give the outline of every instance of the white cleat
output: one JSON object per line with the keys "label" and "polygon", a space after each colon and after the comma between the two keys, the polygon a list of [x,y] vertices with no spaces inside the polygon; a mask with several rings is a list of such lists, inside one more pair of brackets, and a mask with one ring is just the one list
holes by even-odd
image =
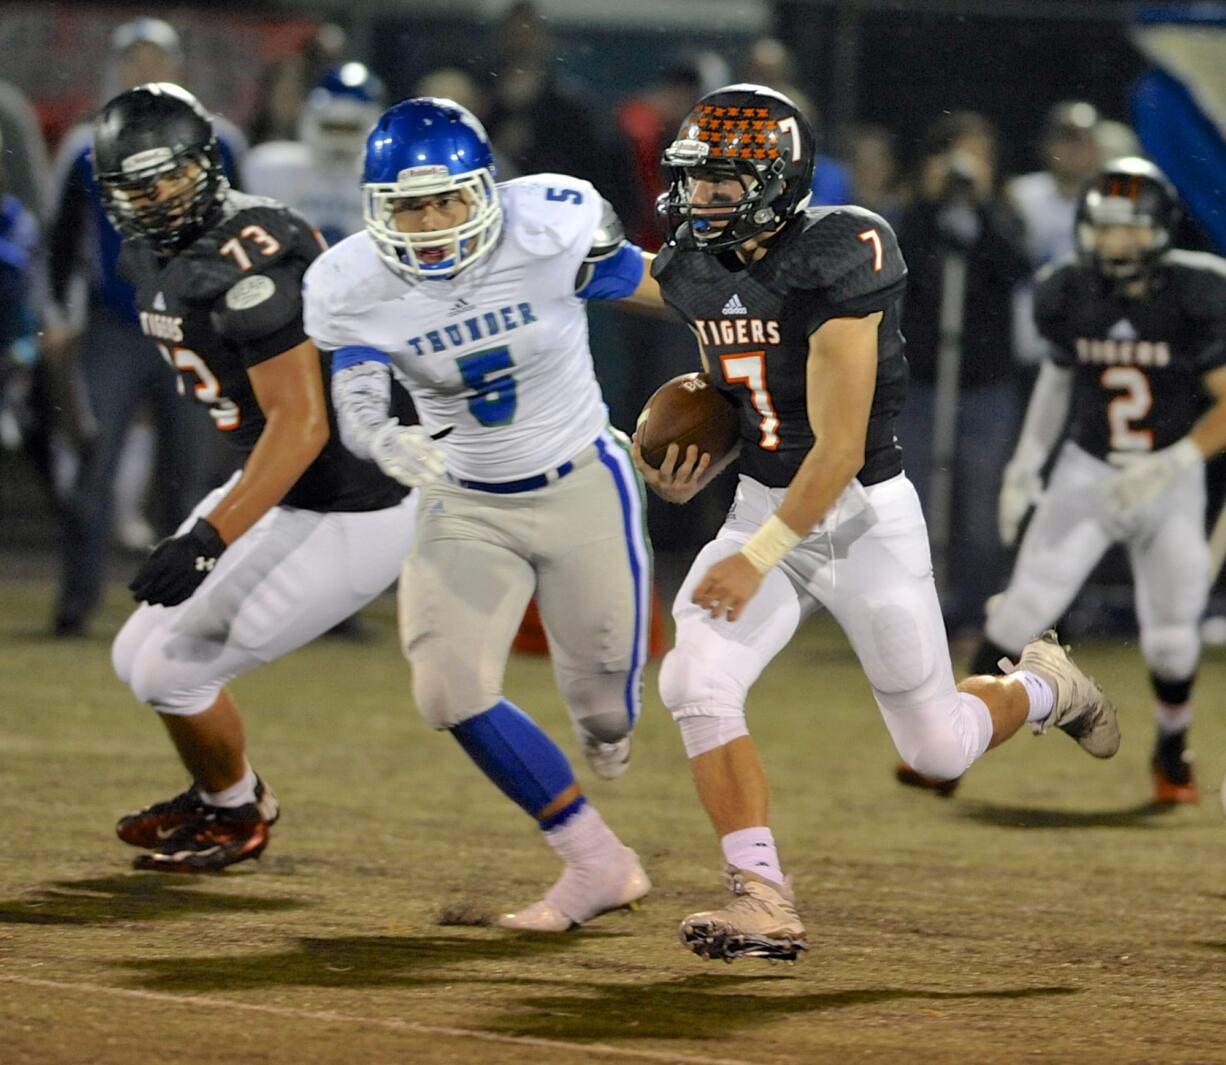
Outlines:
{"label": "white cleat", "polygon": [[731,962],[742,957],[795,961],[808,947],[805,930],[798,915],[790,879],[779,885],[748,871],[729,866],[724,871],[725,882],[736,898],[722,909],[692,914],[683,920],[679,930],[682,943],[701,957]]}
{"label": "white cleat", "polygon": [[596,775],[606,780],[615,779],[624,773],[628,766],[631,753],[631,737],[627,735],[617,742],[602,742],[590,736],[580,734],[582,750],[588,763]]}
{"label": "white cleat", "polygon": [[544,898],[521,911],[503,914],[498,920],[499,927],[512,930],[551,933],[566,932],[602,914],[621,909],[634,909],[652,886],[634,851],[623,847],[623,856],[615,864],[598,866],[567,865],[558,881],[549,889]]}
{"label": "white cleat", "polygon": [[[1055,630],[1048,630],[1025,646],[1016,666],[1009,665],[1006,671],[1027,670],[1039,675],[1051,685],[1055,697],[1052,713],[1045,719],[1032,725],[1035,734],[1041,734],[1054,725],[1073,737],[1084,750],[1098,758],[1109,758],[1118,751],[1121,739],[1116,710],[1095,680],[1080,669],[1071,658],[1068,647],[1061,645]],[[1004,669],[1008,661],[1002,658],[1001,664]]]}

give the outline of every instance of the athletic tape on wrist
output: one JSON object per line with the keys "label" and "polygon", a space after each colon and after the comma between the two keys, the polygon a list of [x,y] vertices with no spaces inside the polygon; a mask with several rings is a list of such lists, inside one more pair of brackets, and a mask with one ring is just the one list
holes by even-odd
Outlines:
{"label": "athletic tape on wrist", "polygon": [[803,538],[773,513],[760,529],[742,546],[740,550],[760,574],[764,574],[780,562],[792,548],[799,544]]}

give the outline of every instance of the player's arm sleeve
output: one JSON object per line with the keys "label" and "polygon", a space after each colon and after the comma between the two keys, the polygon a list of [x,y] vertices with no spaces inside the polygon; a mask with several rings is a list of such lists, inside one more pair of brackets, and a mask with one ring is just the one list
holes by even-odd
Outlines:
{"label": "player's arm sleeve", "polygon": [[806,232],[798,251],[796,288],[813,290],[817,296],[808,330],[811,335],[827,320],[838,317],[862,317],[887,310],[905,289],[907,270],[894,230],[884,219],[871,213],[838,211],[823,218]]}
{"label": "player's arm sleeve", "polygon": [[331,392],[340,438],[344,446],[359,458],[370,459],[374,434],[388,421],[391,396],[390,358],[384,353],[372,348],[351,346],[338,349],[333,353]]}
{"label": "player's arm sleeve", "polygon": [[641,282],[645,268],[643,252],[638,246],[626,240],[624,226],[610,203],[602,198],[600,223],[591,238],[591,245],[581,265],[576,278],[576,293],[580,298],[590,300],[622,299],[633,294]]}

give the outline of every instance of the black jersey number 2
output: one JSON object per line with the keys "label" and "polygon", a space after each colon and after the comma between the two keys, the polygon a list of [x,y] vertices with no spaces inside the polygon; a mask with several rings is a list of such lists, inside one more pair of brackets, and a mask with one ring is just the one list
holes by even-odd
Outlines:
{"label": "black jersey number 2", "polygon": [[1121,393],[1110,400],[1107,407],[1107,415],[1110,432],[1110,448],[1114,451],[1134,452],[1153,450],[1153,430],[1135,428],[1133,423],[1147,417],[1153,405],[1153,396],[1148,377],[1143,370],[1132,366],[1112,366],[1102,372],[1100,380],[1105,389]]}
{"label": "black jersey number 2", "polygon": [[198,401],[208,405],[210,414],[219,430],[226,432],[236,430],[240,423],[240,411],[236,403],[220,394],[220,382],[201,357],[194,351],[181,347],[170,349],[159,343],[158,347],[163,357],[180,374],[177,383],[180,394],[187,395],[187,374],[196,379],[191,382],[193,394]]}

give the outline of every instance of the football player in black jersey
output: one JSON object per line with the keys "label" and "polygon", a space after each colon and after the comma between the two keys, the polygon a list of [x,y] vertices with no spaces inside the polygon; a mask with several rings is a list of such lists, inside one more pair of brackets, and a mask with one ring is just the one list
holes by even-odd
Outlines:
{"label": "football player in black jersey", "polygon": [[[675,601],[676,643],[660,670],[661,697],[679,723],[699,795],[721,840],[734,899],[722,909],[690,915],[681,924],[682,940],[701,956],[793,958],[806,947],[805,933],[767,821],[768,784],[744,720],[747,691],[806,615],[825,606],[844,627],[902,756],[932,777],[956,778],[980,755],[1030,721],[1039,733],[1056,724],[1098,758],[1114,754],[1120,740],[1113,707],[1050,633],[1027,645],[1011,678],[974,677],[955,685],[920,503],[903,470],[892,422],[904,398],[906,373],[898,316],[906,271],[891,228],[881,217],[857,207],[807,208],[815,141],[806,121],[787,97],[762,86],[738,84],[700,99],[664,156],[672,184],[665,204],[673,236],[653,266],[665,300],[691,324],[711,378],[741,414],[740,478],[736,501],[719,536],[701,551]],[[672,446],[658,472],[639,462],[644,478],[664,498],[683,503],[708,481],[710,458]]]}
{"label": "football player in black jersey", "polygon": [[124,92],[104,107],[95,125],[93,161],[110,218],[125,239],[120,267],[136,287],[140,322],[178,378],[179,392],[209,408],[214,424],[243,456],[242,469],[199,504],[175,536],[158,544],[129,585],[140,605],[115,639],[112,658],[119,677],[158,712],[193,782],[186,792],[120,819],[119,838],[144,850],[136,867],[181,872],[215,870],[262,853],[278,811],[277,801],[246,760],[242,725],[226,685],[237,675],[302,645],[336,624],[392,584],[411,542],[413,496],[371,464],[354,458],[335,438],[326,364],[302,328],[301,277],[322,246],[308,222],[274,201],[237,194],[226,183],[210,118],[195,98],[176,85],[156,82]]}
{"label": "football player in black jersey", "polygon": [[[1008,589],[990,602],[985,638],[972,667],[991,672],[998,658],[1015,654],[1029,635],[1054,621],[1066,610],[1101,557],[1114,542],[1126,546],[1133,574],[1140,643],[1156,700],[1157,738],[1151,762],[1157,803],[1195,803],[1198,794],[1184,746],[1200,652],[1199,625],[1212,579],[1205,527],[1204,461],[1226,448],[1226,259],[1168,247],[1181,210],[1175,191],[1161,171],[1147,161],[1127,157],[1107,164],[1087,185],[1080,198],[1076,224],[1077,257],[1040,273],[1035,302],[1036,322],[1053,350],[1036,381],[1019,442],[1005,472],[999,504],[1001,539],[1012,545],[1029,507],[1039,503],[1024,535]],[[1056,443],[1064,440],[1044,492],[1040,475]]]}

